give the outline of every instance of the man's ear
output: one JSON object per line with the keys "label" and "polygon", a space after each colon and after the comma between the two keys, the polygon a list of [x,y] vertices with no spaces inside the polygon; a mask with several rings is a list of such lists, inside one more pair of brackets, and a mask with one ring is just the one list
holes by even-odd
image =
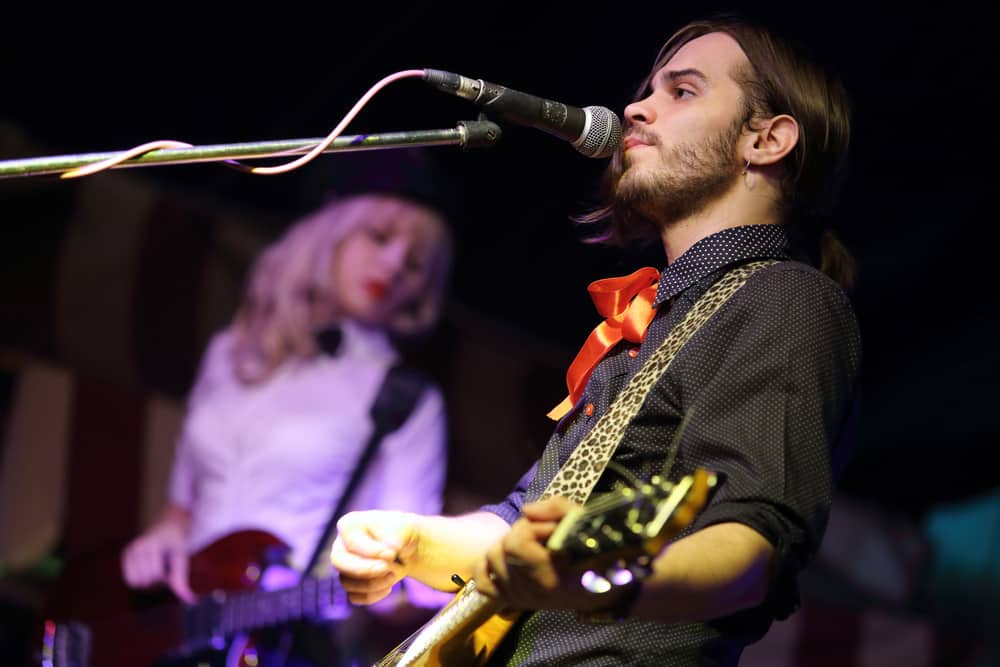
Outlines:
{"label": "man's ear", "polygon": [[745,148],[745,159],[755,166],[766,166],[776,164],[782,159],[794,148],[798,141],[799,133],[798,123],[791,115],[781,114],[764,121],[762,127],[751,133],[750,139],[753,143]]}

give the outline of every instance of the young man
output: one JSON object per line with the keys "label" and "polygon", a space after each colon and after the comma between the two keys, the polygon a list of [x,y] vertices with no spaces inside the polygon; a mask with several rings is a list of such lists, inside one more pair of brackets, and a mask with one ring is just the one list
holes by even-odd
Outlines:
{"label": "young man", "polygon": [[[850,256],[823,225],[821,216],[846,153],[849,130],[846,98],[841,87],[763,30],[731,19],[690,23],[668,40],[649,79],[627,109],[624,145],[608,170],[609,204],[587,220],[610,218],[609,240],[655,235],[662,243],[669,264],[659,277],[654,271],[645,286],[653,313],[644,334],[613,344],[592,366],[573,375],[583,379],[556,415],[561,419],[541,459],[503,502],[464,516],[448,517],[363,511],[344,516],[330,557],[355,603],[368,604],[380,599],[400,577],[411,576],[444,590],[454,590],[451,575],[474,579],[478,592],[521,614],[495,651],[489,664],[658,665],[735,665],[744,646],[762,637],[773,619],[787,616],[797,605],[796,575],[819,546],[830,507],[832,487],[844,461],[860,367],[861,345],[857,324],[842,286],[850,284]],[[574,503],[546,491],[559,469],[703,294],[735,268],[767,261],[702,325],[653,384],[622,433],[611,460],[646,481],[673,457],[671,479],[700,468],[718,472],[719,483],[690,526],[655,557],[647,577],[597,593],[581,583],[581,568],[554,557],[545,542]],[[599,481],[595,492],[607,491],[619,475],[608,472]]]}

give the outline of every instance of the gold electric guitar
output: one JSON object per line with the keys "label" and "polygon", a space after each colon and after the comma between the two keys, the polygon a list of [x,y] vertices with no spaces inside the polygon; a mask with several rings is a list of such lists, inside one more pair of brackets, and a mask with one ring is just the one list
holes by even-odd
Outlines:
{"label": "gold electric guitar", "polygon": [[[546,544],[548,549],[575,563],[614,563],[604,574],[595,572],[595,577],[606,580],[612,578],[611,572],[619,573],[632,568],[645,568],[670,540],[692,523],[696,515],[706,503],[710,491],[716,484],[716,474],[700,469],[675,484],[656,476],[649,482],[603,494],[576,508],[562,519]],[[502,609],[498,601],[475,590],[475,582],[468,582],[458,591],[453,599],[426,624],[373,666],[376,667],[462,667],[483,665],[522,612]]]}

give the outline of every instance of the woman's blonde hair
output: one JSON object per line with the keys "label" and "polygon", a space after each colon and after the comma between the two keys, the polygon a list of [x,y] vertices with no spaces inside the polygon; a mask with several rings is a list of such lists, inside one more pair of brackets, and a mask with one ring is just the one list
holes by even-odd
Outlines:
{"label": "woman's blonde hair", "polygon": [[425,286],[412,301],[401,305],[388,319],[385,326],[389,334],[398,337],[418,336],[434,327],[444,303],[451,262],[451,239],[444,216],[427,205],[396,195],[369,193],[334,200],[302,218],[262,253],[254,263],[240,304],[230,327],[232,335],[231,358],[237,377],[246,384],[264,381],[289,357],[307,358],[318,353],[315,337],[316,328],[326,323],[315,321],[317,307],[335,303],[331,293],[332,264],[337,246],[350,233],[362,224],[409,217],[431,217],[438,220],[442,235],[425,267]]}

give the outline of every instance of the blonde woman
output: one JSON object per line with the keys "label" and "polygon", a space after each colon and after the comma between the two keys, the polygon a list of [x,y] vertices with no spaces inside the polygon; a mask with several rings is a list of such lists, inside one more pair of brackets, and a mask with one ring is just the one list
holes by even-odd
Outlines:
{"label": "blonde woman", "polygon": [[[393,340],[425,334],[436,322],[444,301],[451,257],[451,237],[441,213],[416,199],[372,192],[332,201],[297,222],[256,260],[236,316],[209,343],[189,399],[188,411],[173,465],[168,502],[159,521],[125,547],[121,570],[128,585],[141,588],[166,583],[183,601],[192,602],[202,593],[189,580],[191,557],[233,535],[262,530],[288,547],[287,569],[268,568],[263,586],[269,589],[294,584],[308,562],[372,432],[371,405],[388,370],[399,358]],[[441,510],[446,460],[446,416],[441,390],[430,384],[403,425],[385,437],[352,496],[351,508],[386,508],[425,513]],[[400,596],[419,606],[434,606],[442,599],[416,583]]]}

